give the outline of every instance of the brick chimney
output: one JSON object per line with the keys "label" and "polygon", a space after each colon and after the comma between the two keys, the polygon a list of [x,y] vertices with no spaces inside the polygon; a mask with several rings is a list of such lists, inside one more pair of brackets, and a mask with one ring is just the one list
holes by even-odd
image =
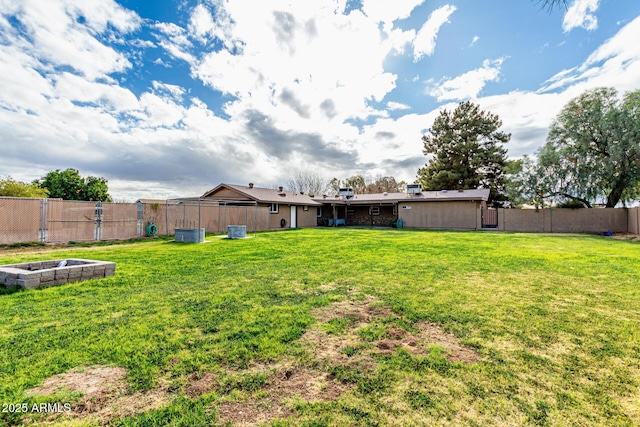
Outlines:
{"label": "brick chimney", "polygon": [[248,184],[249,188],[249,189],[253,189],[254,185],[254,183],[250,183]]}

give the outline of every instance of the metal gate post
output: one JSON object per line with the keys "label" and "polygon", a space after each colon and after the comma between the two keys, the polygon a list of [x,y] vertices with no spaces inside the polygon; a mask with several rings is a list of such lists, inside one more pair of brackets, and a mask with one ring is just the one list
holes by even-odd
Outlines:
{"label": "metal gate post", "polygon": [[40,219],[39,242],[46,242],[48,237],[47,228],[46,216],[47,212],[48,199],[41,199],[41,212]]}
{"label": "metal gate post", "polygon": [[166,200],[165,203],[165,234],[168,238],[169,235],[168,220],[168,200]]}
{"label": "metal gate post", "polygon": [[101,201],[97,201],[95,206],[94,215],[95,221],[94,240],[98,241],[102,240],[102,205]]}
{"label": "metal gate post", "polygon": [[143,233],[144,226],[143,223],[143,205],[141,201],[138,201],[137,206],[137,231],[138,237],[142,237]]}

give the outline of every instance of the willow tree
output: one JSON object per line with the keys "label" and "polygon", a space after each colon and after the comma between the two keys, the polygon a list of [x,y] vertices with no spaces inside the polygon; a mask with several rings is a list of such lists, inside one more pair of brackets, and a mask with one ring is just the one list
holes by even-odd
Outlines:
{"label": "willow tree", "polygon": [[[523,180],[523,192],[534,195],[539,200],[543,199],[559,201],[572,200],[581,203],[587,208],[598,202],[604,202],[607,207],[615,207],[620,201],[625,202],[637,198],[640,185],[640,91],[629,92],[621,99],[614,88],[597,88],[581,94],[565,105],[552,124],[546,143],[538,152],[537,164],[531,166]],[[530,183],[535,183],[534,189]]]}

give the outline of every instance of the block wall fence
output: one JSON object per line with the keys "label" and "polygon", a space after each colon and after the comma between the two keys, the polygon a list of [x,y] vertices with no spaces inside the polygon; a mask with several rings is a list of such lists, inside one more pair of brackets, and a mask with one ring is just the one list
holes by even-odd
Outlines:
{"label": "block wall fence", "polygon": [[[207,233],[226,233],[228,225],[246,225],[247,232],[282,229],[281,218],[287,219],[285,229],[289,227],[289,206],[282,205],[278,214],[271,214],[266,206],[227,206],[209,202],[167,203],[112,203],[0,197],[0,244],[7,244],[27,242],[58,242],[127,239],[145,236],[145,228],[150,220],[155,224],[159,235],[173,235],[175,228],[204,228]],[[640,234],[640,207],[628,208],[559,209],[549,208],[536,210],[498,209],[498,222],[496,230],[522,232],[579,233],[598,233],[607,232]],[[463,229],[470,230],[482,228],[482,213],[478,203],[460,202],[416,202],[399,205],[397,211],[407,228],[447,229]],[[310,207],[307,212],[298,206],[298,228],[316,227],[316,208]]]}

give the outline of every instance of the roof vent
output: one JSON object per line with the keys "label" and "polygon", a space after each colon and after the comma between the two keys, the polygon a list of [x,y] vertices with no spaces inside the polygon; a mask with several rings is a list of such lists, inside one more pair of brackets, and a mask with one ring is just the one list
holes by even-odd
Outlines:
{"label": "roof vent", "polygon": [[279,185],[278,190],[281,194],[282,193],[284,189],[281,185],[280,187]]}
{"label": "roof vent", "polygon": [[411,194],[419,194],[422,192],[422,188],[421,184],[408,184],[406,189],[406,193]]}
{"label": "roof vent", "polygon": [[441,190],[441,193],[447,193],[447,192],[446,188],[445,190]]}
{"label": "roof vent", "polygon": [[254,183],[250,183],[248,184],[249,188],[249,189],[253,189],[254,185]]}
{"label": "roof vent", "polygon": [[383,194],[383,196],[388,196],[388,193],[385,191]]}

